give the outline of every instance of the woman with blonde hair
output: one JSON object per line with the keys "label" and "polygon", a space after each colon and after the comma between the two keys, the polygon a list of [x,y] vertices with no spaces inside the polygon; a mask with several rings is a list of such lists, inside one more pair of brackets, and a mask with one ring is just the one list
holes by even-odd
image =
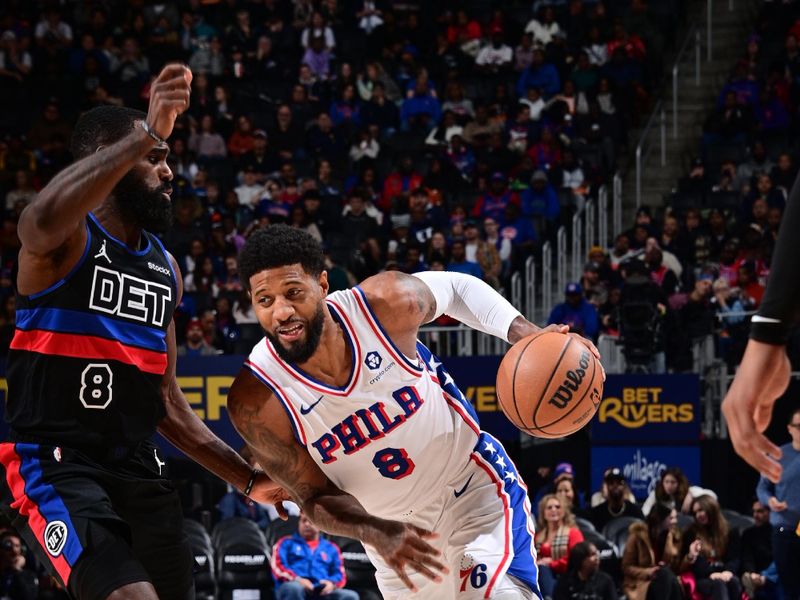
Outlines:
{"label": "woman with blonde hair", "polygon": [[622,559],[623,581],[623,590],[628,600],[682,600],[683,596],[681,586],[675,574],[664,564],[656,561],[655,554],[648,530],[647,523],[641,521],[632,523],[629,527],[629,534]]}
{"label": "woman with blonde hair", "polygon": [[555,587],[557,575],[566,573],[568,564],[569,553],[572,547],[583,540],[583,534],[575,525],[574,518],[571,512],[562,499],[554,494],[547,494],[540,501],[538,507],[538,517],[535,538],[540,589],[544,597],[552,597]]}

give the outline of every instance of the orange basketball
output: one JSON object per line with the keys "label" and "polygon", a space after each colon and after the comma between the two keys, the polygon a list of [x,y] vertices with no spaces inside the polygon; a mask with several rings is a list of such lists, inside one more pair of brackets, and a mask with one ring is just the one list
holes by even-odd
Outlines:
{"label": "orange basketball", "polygon": [[574,433],[587,424],[598,408],[602,397],[603,385],[602,369],[599,362],[587,348],[571,336],[554,332],[533,334],[517,342],[505,355],[498,370],[496,388],[499,403],[506,416],[521,430],[531,435],[544,438],[559,438]]}

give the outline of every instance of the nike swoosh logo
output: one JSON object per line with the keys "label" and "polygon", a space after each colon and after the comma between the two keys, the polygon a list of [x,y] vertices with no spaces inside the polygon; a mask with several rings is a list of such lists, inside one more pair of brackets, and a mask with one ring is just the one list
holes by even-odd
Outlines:
{"label": "nike swoosh logo", "polygon": [[782,322],[778,319],[771,318],[758,315],[753,315],[750,322],[773,323],[778,324]]}
{"label": "nike swoosh logo", "polygon": [[324,397],[324,395],[320,396],[318,400],[309,406],[304,405],[306,404],[301,404],[300,411],[302,415],[306,415],[310,413],[315,407],[320,402],[321,402]]}
{"label": "nike swoosh logo", "polygon": [[459,490],[455,490],[453,491],[455,498],[459,498],[467,489],[469,485],[474,474],[471,474],[464,486]]}

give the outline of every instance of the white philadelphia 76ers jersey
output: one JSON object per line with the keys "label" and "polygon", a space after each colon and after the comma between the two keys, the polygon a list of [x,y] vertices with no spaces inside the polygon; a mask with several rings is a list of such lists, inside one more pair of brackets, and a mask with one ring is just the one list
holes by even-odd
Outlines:
{"label": "white philadelphia 76ers jersey", "polygon": [[245,364],[274,394],[286,410],[297,438],[331,481],[341,489],[355,496],[368,512],[383,518],[413,520],[413,515],[425,508],[466,468],[480,431],[474,410],[437,359],[418,341],[416,357],[405,357],[393,344],[374,315],[362,289],[354,289],[332,293],[326,300],[330,313],[342,328],[353,357],[350,378],[344,387],[333,387],[319,382],[296,366],[282,360],[266,338],[256,345]]}

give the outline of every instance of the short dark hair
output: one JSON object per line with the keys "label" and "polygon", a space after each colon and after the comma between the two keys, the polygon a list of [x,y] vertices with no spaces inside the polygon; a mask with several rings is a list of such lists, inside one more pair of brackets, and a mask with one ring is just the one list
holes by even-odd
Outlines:
{"label": "short dark hair", "polygon": [[583,541],[575,544],[569,552],[568,559],[568,572],[573,573],[577,573],[585,559],[591,555],[591,547],[594,545],[588,541]]}
{"label": "short dark hair", "polygon": [[130,132],[134,125],[134,121],[146,119],[146,114],[141,111],[125,107],[105,105],[91,109],[81,116],[75,126],[72,136],[70,149],[74,159],[77,160],[94,153],[99,146],[112,144],[120,140]]}
{"label": "short dark hair", "polygon": [[303,230],[278,223],[257,230],[250,236],[239,254],[238,269],[241,281],[250,290],[249,280],[253,275],[265,270],[300,263],[306,273],[317,278],[324,269],[325,263],[321,245],[315,238]]}

